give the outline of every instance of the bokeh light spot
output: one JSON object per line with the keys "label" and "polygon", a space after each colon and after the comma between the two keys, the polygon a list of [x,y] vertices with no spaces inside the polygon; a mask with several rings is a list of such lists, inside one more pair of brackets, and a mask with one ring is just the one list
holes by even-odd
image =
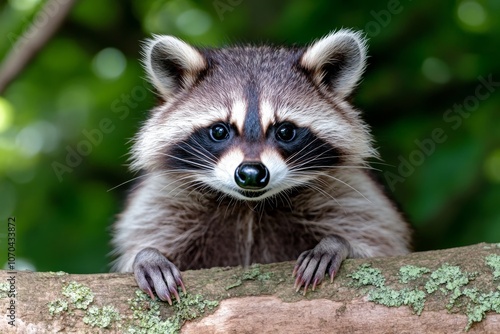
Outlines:
{"label": "bokeh light spot", "polygon": [[493,182],[496,183],[500,183],[500,149],[496,149],[498,150],[493,151],[487,158],[484,165],[485,169],[485,173],[488,179]]}
{"label": "bokeh light spot", "polygon": [[10,6],[17,10],[22,11],[27,11],[31,10],[40,3],[41,0],[10,0],[9,2]]}
{"label": "bokeh light spot", "polygon": [[191,9],[184,12],[177,18],[176,22],[176,26],[185,34],[194,36],[201,35],[207,32],[211,26],[212,22],[211,18],[208,14],[203,11],[196,9]]}
{"label": "bokeh light spot", "polygon": [[422,65],[422,72],[429,80],[433,82],[442,84],[446,83],[450,80],[451,76],[450,70],[447,64],[441,60],[433,57],[428,57],[430,58],[425,59]]}
{"label": "bokeh light spot", "polygon": [[482,5],[475,1],[464,1],[459,4],[457,11],[458,18],[465,24],[469,26],[476,27],[483,25],[486,22],[487,14],[485,10]]}
{"label": "bokeh light spot", "polygon": [[6,130],[11,126],[13,120],[14,110],[13,112],[13,107],[10,103],[9,101],[4,98],[0,97],[0,133]]}
{"label": "bokeh light spot", "polygon": [[28,156],[33,156],[39,153],[42,149],[44,144],[44,140],[43,135],[36,126],[31,125],[24,128],[20,131],[16,137],[16,144],[22,153]]}
{"label": "bokeh light spot", "polygon": [[94,58],[92,64],[93,69],[96,75],[101,78],[106,79],[115,79],[122,75],[125,70],[126,66],[126,59],[122,52],[115,48],[105,48],[98,53]]}

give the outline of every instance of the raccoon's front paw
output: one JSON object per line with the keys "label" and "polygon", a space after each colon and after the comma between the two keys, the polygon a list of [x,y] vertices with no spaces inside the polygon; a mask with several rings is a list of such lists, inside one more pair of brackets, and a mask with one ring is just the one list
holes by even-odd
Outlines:
{"label": "raccoon's front paw", "polygon": [[335,275],[338,271],[343,260],[347,258],[350,252],[350,246],[347,240],[339,236],[327,236],[320,241],[316,247],[310,250],[303,252],[299,257],[293,271],[293,275],[296,279],[294,285],[297,292],[304,286],[304,296],[311,283],[313,292],[316,287],[324,278],[327,271],[332,281]]}
{"label": "raccoon's front paw", "polygon": [[177,291],[177,287],[180,286],[185,294],[186,292],[180,272],[177,267],[155,248],[145,248],[136,255],[133,266],[134,273],[136,281],[140,289],[147,293],[154,301],[155,298],[153,292],[153,290],[162,301],[167,301],[171,306],[172,304],[171,295],[174,295],[178,302],[180,299]]}

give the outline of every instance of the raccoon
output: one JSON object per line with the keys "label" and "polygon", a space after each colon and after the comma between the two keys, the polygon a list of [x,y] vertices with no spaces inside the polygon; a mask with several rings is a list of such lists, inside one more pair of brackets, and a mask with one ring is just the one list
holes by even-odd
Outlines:
{"label": "raccoon", "polygon": [[149,79],[158,92],[163,102],[154,109],[136,136],[132,150],[131,170],[140,173],[139,181],[131,192],[125,209],[114,226],[113,246],[116,259],[112,268],[120,272],[134,272],[138,286],[153,298],[155,293],[161,300],[171,302],[174,297],[179,299],[178,288],[185,289],[180,270],[297,260],[293,273],[296,290],[314,288],[328,275],[333,279],[344,259],[402,255],[410,252],[410,227],[371,175],[367,160],[380,157],[373,147],[369,129],[349,100],[364,70],[366,62],[366,40],[361,33],[349,30],[338,30],[306,47],[240,46],[221,48],[197,48],[171,36],[156,36],[145,44],[143,60]]}

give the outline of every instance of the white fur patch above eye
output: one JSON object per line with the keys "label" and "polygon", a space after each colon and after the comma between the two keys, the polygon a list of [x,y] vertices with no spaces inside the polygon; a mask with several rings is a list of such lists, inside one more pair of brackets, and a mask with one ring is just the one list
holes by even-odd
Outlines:
{"label": "white fur patch above eye", "polygon": [[244,128],[244,124],[247,110],[247,106],[245,102],[241,100],[238,100],[233,103],[232,108],[230,112],[231,113],[230,122],[235,125],[237,129],[240,134],[243,133]]}
{"label": "white fur patch above eye", "polygon": [[311,45],[302,56],[301,61],[301,65],[312,72],[314,79],[318,84],[323,86],[327,80],[328,87],[332,92],[341,97],[348,96],[352,91],[360,79],[366,64],[366,40],[361,33],[350,30],[343,29],[328,35]]}
{"label": "white fur patch above eye", "polygon": [[260,111],[261,125],[264,133],[266,133],[267,129],[276,122],[275,117],[275,111],[272,105],[269,101],[264,100],[261,104],[260,109]]}

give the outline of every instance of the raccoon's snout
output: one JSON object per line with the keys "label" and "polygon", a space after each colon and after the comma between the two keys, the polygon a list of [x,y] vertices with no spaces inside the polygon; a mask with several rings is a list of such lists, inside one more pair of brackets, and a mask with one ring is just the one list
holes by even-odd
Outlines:
{"label": "raccoon's snout", "polygon": [[244,162],[239,165],[236,169],[235,174],[235,180],[239,187],[245,189],[255,190],[264,188],[268,184],[270,176],[268,170],[266,166],[259,162]]}

